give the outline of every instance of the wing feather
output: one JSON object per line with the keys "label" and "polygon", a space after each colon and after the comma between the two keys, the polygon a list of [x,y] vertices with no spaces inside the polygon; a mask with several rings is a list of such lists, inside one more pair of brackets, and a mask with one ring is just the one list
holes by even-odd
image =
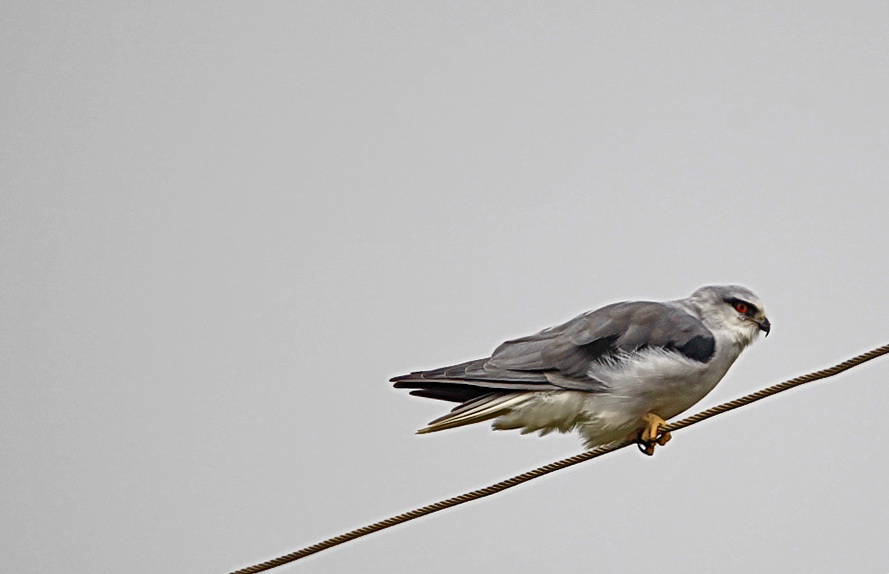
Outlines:
{"label": "wing feather", "polygon": [[411,394],[465,403],[492,392],[569,389],[597,392],[607,391],[607,385],[593,376],[596,365],[622,359],[640,349],[653,347],[675,352],[697,361],[708,362],[715,350],[715,341],[712,334],[697,317],[675,302],[642,302],[617,303],[581,315],[561,325],[549,328],[532,335],[508,341],[497,347],[491,357],[433,370],[416,372],[391,379],[396,387],[415,389]]}

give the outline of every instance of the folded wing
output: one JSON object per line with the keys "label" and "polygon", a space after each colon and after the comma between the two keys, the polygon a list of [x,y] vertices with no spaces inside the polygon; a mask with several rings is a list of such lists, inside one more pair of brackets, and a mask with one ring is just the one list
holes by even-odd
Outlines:
{"label": "folded wing", "polygon": [[433,370],[416,372],[391,379],[395,387],[413,389],[410,394],[436,399],[466,403],[487,395],[500,395],[507,393],[569,389],[594,393],[607,391],[609,387],[595,376],[597,368],[609,362],[624,360],[633,353],[645,348],[657,348],[682,354],[695,361],[708,362],[715,352],[715,341],[712,334],[699,319],[677,304],[669,302],[626,302],[613,304],[579,316],[563,324],[529,336],[505,342],[496,349],[491,357]]}

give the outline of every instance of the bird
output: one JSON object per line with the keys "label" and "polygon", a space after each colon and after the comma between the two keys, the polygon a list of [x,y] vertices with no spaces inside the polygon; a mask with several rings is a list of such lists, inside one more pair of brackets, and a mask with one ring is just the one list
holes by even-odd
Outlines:
{"label": "bird", "polygon": [[615,303],[582,314],[566,322],[525,337],[509,340],[498,346],[490,357],[426,371],[417,371],[390,379],[395,388],[410,389],[410,395],[459,403],[449,412],[416,432],[425,434],[490,420],[495,430],[517,429],[522,433],[578,432],[586,449],[621,440],[635,440],[645,454],[652,455],[656,445],[663,446],[672,437],[659,429],[670,419],[696,404],[721,381],[740,353],[763,333],[767,336],[772,328],[761,299],[750,290],[738,285],[712,285],[699,288],[686,298],[666,301],[628,301]]}

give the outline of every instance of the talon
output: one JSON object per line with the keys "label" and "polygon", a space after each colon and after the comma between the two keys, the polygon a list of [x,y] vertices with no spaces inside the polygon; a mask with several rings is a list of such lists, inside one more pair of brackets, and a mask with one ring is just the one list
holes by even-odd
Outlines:
{"label": "talon", "polygon": [[638,444],[640,451],[648,456],[653,456],[655,448],[655,444],[652,442],[640,442],[636,444]]}
{"label": "talon", "polygon": [[646,426],[639,432],[638,443],[641,452],[649,456],[654,455],[655,445],[664,446],[672,438],[669,432],[660,432],[659,428],[667,423],[659,416],[653,413],[647,413],[641,418]]}
{"label": "talon", "polygon": [[635,433],[632,433],[630,438],[634,439],[639,450],[643,453],[651,457],[654,453],[656,441],[643,440],[642,436],[645,431],[639,431]]}

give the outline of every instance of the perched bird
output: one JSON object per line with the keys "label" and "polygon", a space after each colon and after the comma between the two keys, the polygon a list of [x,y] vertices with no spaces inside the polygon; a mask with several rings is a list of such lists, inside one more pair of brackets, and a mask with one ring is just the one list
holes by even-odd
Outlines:
{"label": "perched bird", "polygon": [[758,296],[742,286],[703,286],[687,298],[662,302],[638,301],[616,303],[583,314],[563,324],[499,345],[491,357],[433,370],[416,372],[392,378],[395,387],[412,389],[412,395],[460,403],[449,414],[434,420],[417,433],[428,433],[493,419],[493,429],[521,429],[522,434],[578,431],[587,448],[631,437],[637,439],[646,454],[653,454],[655,444],[665,444],[670,437],[658,429],[669,419],[689,408],[711,391],[746,347],[753,342],[760,330],[768,336],[771,326]]}

